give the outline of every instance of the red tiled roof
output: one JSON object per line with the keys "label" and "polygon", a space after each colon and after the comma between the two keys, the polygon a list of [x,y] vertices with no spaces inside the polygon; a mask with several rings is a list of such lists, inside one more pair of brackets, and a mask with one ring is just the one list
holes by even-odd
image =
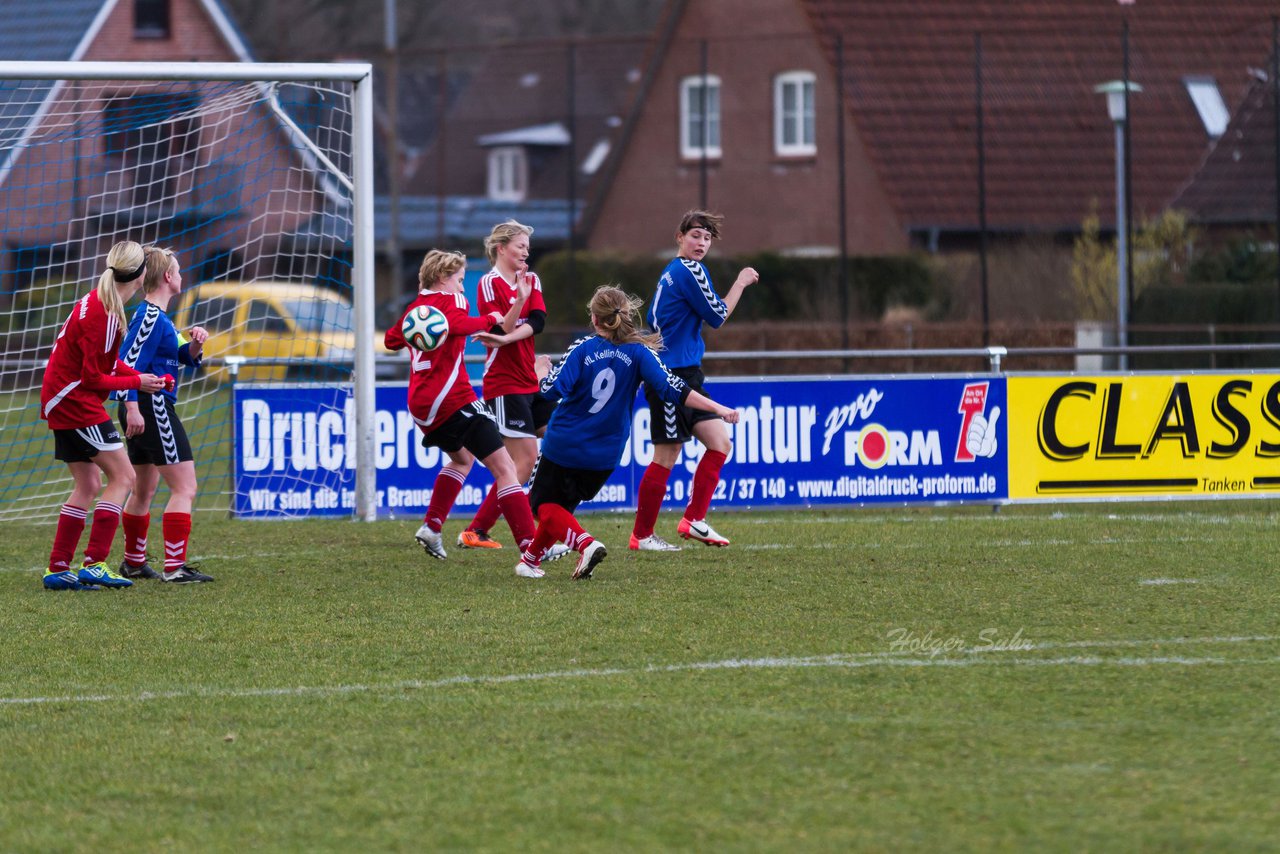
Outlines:
{"label": "red tiled roof", "polygon": [[1269,81],[1255,79],[1227,128],[1193,178],[1174,199],[1173,206],[1190,212],[1194,221],[1202,223],[1244,225],[1273,222],[1276,218],[1275,195],[1275,165],[1274,93]]}
{"label": "red tiled roof", "polygon": [[834,61],[838,34],[843,36],[846,96],[852,119],[905,223],[912,229],[972,229],[978,222],[975,86],[975,33],[982,33],[988,225],[992,230],[1072,230],[1095,204],[1104,224],[1114,223],[1115,139],[1103,96],[1093,92],[1096,84],[1123,78],[1122,24],[1129,21],[1130,78],[1144,89],[1131,95],[1131,156],[1135,218],[1159,212],[1188,180],[1209,150],[1209,137],[1182,81],[1188,76],[1214,77],[1229,111],[1235,112],[1250,87],[1250,67],[1265,66],[1270,54],[1274,0],[1152,0],[1124,6],[1110,0],[1060,0],[1053,2],[922,0],[906,3],[877,0],[800,0],[829,58]]}

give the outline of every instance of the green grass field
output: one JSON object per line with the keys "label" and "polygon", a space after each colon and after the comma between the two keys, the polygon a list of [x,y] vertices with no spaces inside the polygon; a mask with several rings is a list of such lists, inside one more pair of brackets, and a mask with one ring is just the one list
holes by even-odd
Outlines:
{"label": "green grass field", "polygon": [[634,556],[625,549],[630,517],[588,516],[588,525],[612,550],[592,581],[572,582],[567,559],[537,582],[514,577],[515,552],[451,552],[448,562],[429,561],[412,541],[415,522],[237,522],[198,516],[192,553],[217,583],[176,589],[152,582],[121,592],[49,593],[39,583],[53,527],[8,523],[1,546],[0,851],[497,850],[1274,850],[1279,835],[1280,653],[1277,505],[1218,503],[737,514],[716,517],[733,547]]}

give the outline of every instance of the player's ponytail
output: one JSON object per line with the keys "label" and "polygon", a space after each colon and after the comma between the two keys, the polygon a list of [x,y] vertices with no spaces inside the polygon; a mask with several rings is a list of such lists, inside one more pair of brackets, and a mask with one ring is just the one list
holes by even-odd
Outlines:
{"label": "player's ponytail", "polygon": [[597,287],[588,306],[598,332],[612,343],[639,343],[656,350],[662,347],[662,339],[659,334],[645,331],[638,325],[638,313],[644,301],[627,294],[614,284]]}
{"label": "player's ponytail", "polygon": [[108,313],[114,315],[119,322],[122,329],[128,327],[128,319],[124,309],[124,300],[119,291],[119,287],[139,279],[145,272],[145,252],[141,245],[132,241],[122,241],[114,245],[106,256],[107,269],[101,274],[96,288],[99,299]]}

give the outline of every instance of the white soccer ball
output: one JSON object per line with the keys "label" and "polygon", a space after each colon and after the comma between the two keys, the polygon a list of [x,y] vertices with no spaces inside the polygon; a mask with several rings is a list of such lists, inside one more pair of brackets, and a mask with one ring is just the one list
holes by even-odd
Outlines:
{"label": "white soccer ball", "polygon": [[420,351],[429,352],[439,348],[449,334],[448,320],[440,310],[432,306],[419,305],[410,310],[405,316],[402,322],[402,334],[409,346]]}

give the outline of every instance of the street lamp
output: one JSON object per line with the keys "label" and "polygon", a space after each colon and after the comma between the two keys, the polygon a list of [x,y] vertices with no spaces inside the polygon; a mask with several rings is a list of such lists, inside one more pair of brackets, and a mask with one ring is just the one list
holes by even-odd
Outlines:
{"label": "street lamp", "polygon": [[[1114,80],[1094,87],[1094,92],[1106,95],[1108,112],[1115,128],[1116,194],[1117,274],[1117,341],[1121,348],[1127,347],[1128,301],[1129,288],[1128,273],[1128,234],[1126,218],[1126,202],[1124,156],[1127,121],[1126,104],[1126,81]],[[1128,370],[1128,355],[1122,350],[1119,355],[1118,365],[1120,370]],[[1127,84],[1128,93],[1141,92],[1141,86],[1131,81]]]}

